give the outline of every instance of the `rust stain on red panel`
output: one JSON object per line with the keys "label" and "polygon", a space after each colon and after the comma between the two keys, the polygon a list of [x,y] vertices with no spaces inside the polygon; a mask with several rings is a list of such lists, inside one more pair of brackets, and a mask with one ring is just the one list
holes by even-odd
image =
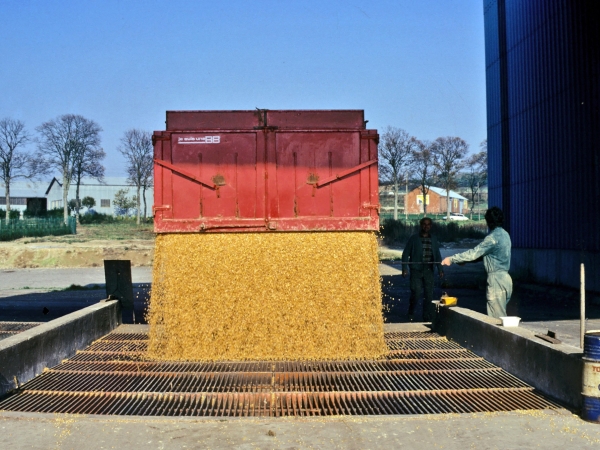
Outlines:
{"label": "rust stain on red panel", "polygon": [[320,111],[282,111],[258,110],[254,111],[167,111],[167,131],[155,132],[155,232],[172,232],[310,231],[377,230],[379,225],[378,214],[377,131],[364,129],[364,114],[362,110]]}

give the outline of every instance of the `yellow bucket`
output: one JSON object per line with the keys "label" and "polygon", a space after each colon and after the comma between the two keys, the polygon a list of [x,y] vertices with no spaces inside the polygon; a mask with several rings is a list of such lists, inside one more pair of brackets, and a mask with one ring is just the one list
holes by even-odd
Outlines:
{"label": "yellow bucket", "polygon": [[440,300],[440,304],[447,306],[453,306],[457,305],[457,298],[455,297],[451,297],[446,294],[445,294],[443,295],[442,295]]}

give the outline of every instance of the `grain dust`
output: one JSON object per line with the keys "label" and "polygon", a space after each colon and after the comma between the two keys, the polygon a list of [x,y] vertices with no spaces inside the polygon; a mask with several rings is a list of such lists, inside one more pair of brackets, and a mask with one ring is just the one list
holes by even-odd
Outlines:
{"label": "grain dust", "polygon": [[147,319],[150,325],[149,357],[170,360],[269,360],[368,359],[381,357],[387,352],[383,332],[382,308],[376,236],[369,232],[258,233],[163,234],[156,237],[152,295]]}

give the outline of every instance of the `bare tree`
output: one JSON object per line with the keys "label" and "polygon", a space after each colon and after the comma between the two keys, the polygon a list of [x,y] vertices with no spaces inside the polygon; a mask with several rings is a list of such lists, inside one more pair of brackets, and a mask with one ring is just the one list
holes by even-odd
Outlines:
{"label": "bare tree", "polygon": [[36,128],[40,136],[38,140],[38,154],[36,159],[41,170],[57,169],[61,173],[62,179],[64,219],[68,224],[68,194],[71,183],[75,178],[78,164],[83,164],[85,152],[102,150],[99,148],[100,140],[99,134],[101,129],[94,121],[87,119],[80,115],[67,114],[44,123]]}
{"label": "bare tree", "polygon": [[10,187],[12,179],[21,178],[32,178],[35,174],[32,165],[32,156],[20,150],[30,139],[23,122],[9,118],[0,120],[0,180],[2,180],[5,186],[6,216],[6,220],[9,221],[10,209]]}
{"label": "bare tree", "polygon": [[379,168],[380,172],[387,180],[393,184],[394,202],[394,220],[398,220],[398,198],[399,184],[411,161],[412,153],[415,148],[416,139],[404,130],[399,128],[388,126],[383,133],[378,147],[380,164]]}
{"label": "bare tree", "polygon": [[450,203],[450,189],[454,188],[456,177],[460,171],[464,167],[463,158],[468,154],[468,145],[465,141],[458,137],[438,137],[432,146],[432,153],[434,165],[438,174],[439,180],[446,191],[446,219],[449,220],[451,208]]}
{"label": "bare tree", "polygon": [[484,140],[480,145],[481,151],[470,156],[466,161],[467,172],[466,172],[465,177],[471,196],[471,202],[470,217],[473,218],[474,206],[478,204],[477,199],[480,192],[481,186],[487,182],[487,140]]}
{"label": "bare tree", "polygon": [[81,180],[84,176],[88,176],[99,181],[103,180],[105,169],[101,162],[106,155],[103,149],[99,147],[100,139],[98,135],[97,142],[90,142],[86,145],[82,146],[75,156],[73,181],[76,183],[75,209],[76,220],[79,222],[79,212],[82,205],[79,197]]}
{"label": "bare tree", "polygon": [[118,149],[125,158],[127,162],[128,181],[137,188],[136,200],[137,206],[137,224],[139,225],[141,221],[141,200],[140,191],[143,190],[144,202],[144,215],[146,208],[145,191],[150,186],[152,181],[153,159],[152,132],[135,129],[131,129],[125,132],[121,140],[121,144]]}
{"label": "bare tree", "polygon": [[432,144],[427,141],[422,141],[416,140],[416,149],[412,155],[412,167],[415,180],[418,184],[422,195],[424,216],[427,216],[427,199],[429,192],[429,190],[436,178],[436,170],[433,161],[433,157],[431,149]]}
{"label": "bare tree", "polygon": [[146,164],[144,168],[144,173],[142,179],[143,182],[142,187],[142,195],[144,206],[144,217],[146,220],[147,214],[147,210],[146,191],[153,186],[154,162],[153,157],[146,159]]}

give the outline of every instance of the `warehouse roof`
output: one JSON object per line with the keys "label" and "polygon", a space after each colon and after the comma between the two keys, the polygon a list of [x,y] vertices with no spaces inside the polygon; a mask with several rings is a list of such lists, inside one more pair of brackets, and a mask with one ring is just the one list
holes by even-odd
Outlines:
{"label": "warehouse roof", "polygon": [[[26,198],[41,198],[45,197],[44,190],[45,185],[46,187],[46,182],[22,181],[14,181],[10,183],[10,196],[13,198],[19,197]],[[0,181],[0,196],[4,196],[5,192],[5,184]]]}
{"label": "warehouse roof", "polygon": [[[128,182],[127,177],[104,177],[101,182],[96,179],[86,177],[81,180],[81,185],[92,186],[132,186]],[[49,193],[51,189],[53,184],[56,183],[62,187],[62,183],[55,177],[54,177],[48,186],[46,190],[45,195]],[[74,185],[73,181],[70,185]]]}
{"label": "warehouse roof", "polygon": [[[436,187],[430,187],[430,191],[432,191],[443,197],[446,197],[447,193],[448,192],[444,189]],[[462,200],[467,200],[467,199],[458,193],[454,191],[450,190],[449,193],[450,198],[454,198]]]}

